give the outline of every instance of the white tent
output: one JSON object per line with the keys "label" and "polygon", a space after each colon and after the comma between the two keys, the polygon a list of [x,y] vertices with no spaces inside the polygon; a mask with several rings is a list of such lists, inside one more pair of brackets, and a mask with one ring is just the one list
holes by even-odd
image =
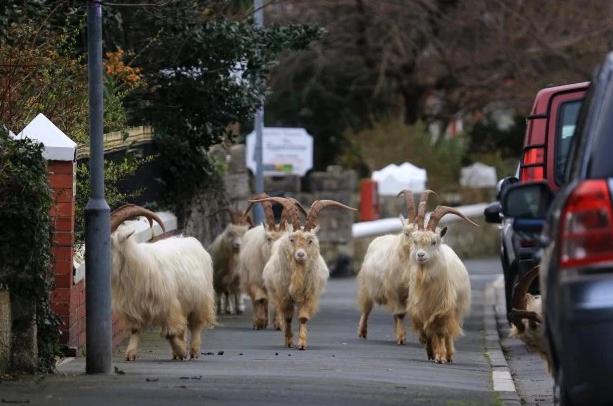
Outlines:
{"label": "white tent", "polygon": [[497,176],[495,167],[489,166],[479,162],[477,162],[461,169],[461,173],[460,182],[461,186],[466,187],[480,188],[481,187],[495,187],[497,183]]}
{"label": "white tent", "polygon": [[374,171],[372,175],[372,179],[378,182],[379,195],[396,195],[401,189],[410,189],[414,192],[419,193],[426,189],[427,174],[426,170],[418,167],[407,162],[400,165],[391,164],[378,171]]}

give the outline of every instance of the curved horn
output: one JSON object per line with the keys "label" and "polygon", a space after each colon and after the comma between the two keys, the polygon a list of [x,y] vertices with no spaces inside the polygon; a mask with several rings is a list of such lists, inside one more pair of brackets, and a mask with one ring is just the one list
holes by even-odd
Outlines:
{"label": "curved horn", "polygon": [[525,316],[527,303],[526,300],[526,294],[527,294],[531,284],[538,275],[539,270],[539,266],[535,266],[521,277],[514,288],[511,303],[511,317],[513,324],[517,327],[520,332],[524,331],[525,327],[521,320],[523,318],[534,319],[530,316]]}
{"label": "curved horn", "polygon": [[[294,203],[290,200],[285,198],[279,197],[268,197],[261,199],[253,200],[249,200],[249,203],[254,203],[269,202],[275,202],[281,204],[283,207],[282,217],[281,222],[291,223],[295,230],[300,229],[300,221],[297,208]],[[273,222],[273,228],[274,226],[274,220]]]}
{"label": "curved horn", "polygon": [[120,224],[127,220],[142,216],[146,217],[149,221],[151,228],[153,225],[153,221],[156,221],[161,227],[165,233],[165,228],[163,222],[160,217],[153,212],[143,207],[131,204],[127,204],[118,208],[111,213],[111,232],[113,232],[118,228]]}
{"label": "curved horn", "polygon": [[[262,205],[264,210],[265,220],[269,228],[275,228],[275,219],[273,210],[272,203],[265,201],[259,201]],[[255,200],[265,199],[269,197],[266,193],[261,193],[253,196],[250,201],[242,216],[247,216],[253,206],[257,203]]]}
{"label": "curved horn", "polygon": [[320,211],[327,207],[337,207],[346,209],[354,211],[357,211],[357,209],[347,206],[339,202],[332,200],[315,200],[312,204],[308,212],[305,226],[305,230],[311,230],[317,226],[317,218]]}
{"label": "curved horn", "polygon": [[428,189],[423,191],[420,196],[420,200],[418,205],[417,216],[413,219],[413,223],[415,223],[418,225],[418,229],[423,230],[424,225],[424,221],[427,207],[427,202],[430,194],[437,194],[433,191]]}
{"label": "curved horn", "polygon": [[409,221],[411,221],[415,218],[416,214],[416,210],[413,192],[412,191],[408,189],[404,189],[399,192],[396,197],[398,198],[399,197],[404,194],[407,211],[407,217]]}
{"label": "curved horn", "polygon": [[432,213],[428,222],[427,229],[434,232],[438,224],[444,215],[451,213],[456,215],[462,218],[474,226],[478,227],[478,225],[456,209],[446,206],[437,206],[435,210]]}
{"label": "curved horn", "polygon": [[294,204],[298,210],[302,213],[305,218],[307,217],[307,212],[305,209],[298,200],[292,197],[287,198],[287,199],[294,203]]}

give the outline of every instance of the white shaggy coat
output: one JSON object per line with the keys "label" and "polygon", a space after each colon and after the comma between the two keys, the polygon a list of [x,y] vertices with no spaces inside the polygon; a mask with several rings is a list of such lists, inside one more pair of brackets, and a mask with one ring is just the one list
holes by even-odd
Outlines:
{"label": "white shaggy coat", "polygon": [[307,323],[318,309],[319,299],[324,290],[329,274],[329,270],[319,251],[319,242],[316,236],[317,227],[314,231],[290,231],[277,240],[273,245],[271,256],[264,269],[263,276],[265,286],[279,315],[279,322],[283,327],[285,338],[285,344],[288,348],[293,346],[292,319],[296,310],[299,321],[299,335],[298,348],[302,350],[306,349],[307,343]]}
{"label": "white shaggy coat", "polygon": [[454,352],[454,341],[462,332],[463,320],[469,312],[471,303],[471,288],[469,275],[463,263],[453,250],[442,242],[439,234],[431,231],[417,231],[413,234],[414,242],[414,248],[411,257],[411,265],[409,289],[410,293],[407,309],[411,317],[414,328],[419,335],[420,342],[426,346],[428,358],[440,363],[451,362]]}
{"label": "white shaggy coat", "polygon": [[190,354],[193,359],[200,355],[201,329],[215,324],[215,313],[212,259],[197,239],[189,237],[174,237],[151,243],[138,243],[131,237],[133,230],[128,226],[122,225],[111,235],[112,253],[112,287],[113,309],[131,332],[130,342],[126,351],[126,359],[134,360],[138,351],[141,332],[148,326],[161,326],[161,333],[170,341],[173,351],[173,358],[184,359],[187,355],[185,341],[185,333],[188,328],[191,333],[191,345]]}
{"label": "white shaggy coat", "polygon": [[403,232],[396,235],[384,235],[373,240],[368,247],[361,269],[357,277],[358,287],[358,302],[361,312],[361,316],[358,328],[358,337],[367,338],[367,327],[369,315],[375,303],[381,305],[386,305],[394,316],[394,329],[397,344],[404,344],[406,340],[406,335],[404,327],[404,317],[406,313],[407,301],[409,294],[409,262],[412,246],[412,239],[411,235],[414,230],[414,225],[404,222]]}

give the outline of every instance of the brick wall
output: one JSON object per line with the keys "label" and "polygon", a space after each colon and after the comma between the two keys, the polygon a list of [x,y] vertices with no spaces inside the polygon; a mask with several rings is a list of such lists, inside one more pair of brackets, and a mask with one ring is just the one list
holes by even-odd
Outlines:
{"label": "brick wall", "polygon": [[50,213],[54,227],[53,240],[53,266],[55,277],[55,288],[52,294],[52,308],[62,321],[60,342],[63,346],[78,348],[85,345],[85,305],[84,282],[73,284],[73,256],[74,234],[75,201],[74,178],[74,163],[70,161],[48,161],[48,172],[49,184],[52,190],[53,203]]}

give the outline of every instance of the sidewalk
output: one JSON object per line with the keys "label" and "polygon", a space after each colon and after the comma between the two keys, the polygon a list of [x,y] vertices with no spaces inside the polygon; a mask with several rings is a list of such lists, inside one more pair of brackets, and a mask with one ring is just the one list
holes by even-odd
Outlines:
{"label": "sidewalk", "polygon": [[493,283],[493,290],[495,298],[495,314],[498,331],[503,352],[510,368],[517,392],[522,401],[529,405],[536,405],[540,406],[553,405],[553,380],[546,369],[545,363],[537,354],[529,352],[523,342],[518,339],[509,337],[509,332],[510,328],[506,318],[506,309],[504,297],[504,285],[502,276]]}

